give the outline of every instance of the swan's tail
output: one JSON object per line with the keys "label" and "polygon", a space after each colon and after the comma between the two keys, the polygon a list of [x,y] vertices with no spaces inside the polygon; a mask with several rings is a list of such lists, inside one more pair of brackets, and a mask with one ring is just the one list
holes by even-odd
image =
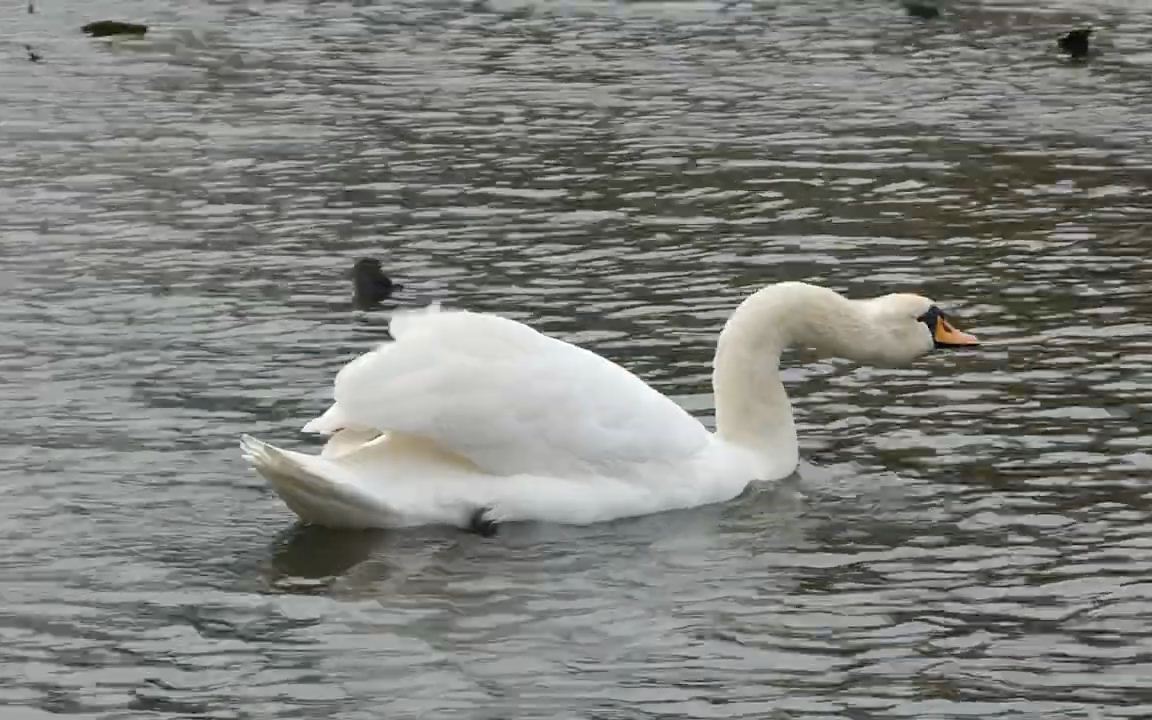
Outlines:
{"label": "swan's tail", "polygon": [[240,445],[243,456],[271,485],[274,491],[303,522],[333,527],[356,528],[380,528],[396,525],[396,513],[379,499],[367,493],[355,484],[342,478],[340,469],[324,458],[283,450],[247,435],[242,435]]}

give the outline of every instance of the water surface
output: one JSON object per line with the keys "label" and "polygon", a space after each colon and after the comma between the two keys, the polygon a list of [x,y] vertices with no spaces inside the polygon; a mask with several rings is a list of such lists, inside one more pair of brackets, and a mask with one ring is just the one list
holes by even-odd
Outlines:
{"label": "water surface", "polygon": [[[1152,533],[1151,529],[1152,265],[1148,260],[1152,161],[1152,8],[1132,3],[954,2],[928,24],[881,0],[766,2],[193,2],[105,0],[88,4],[45,3],[33,16],[9,1],[10,38],[0,70],[0,404],[0,702],[14,718],[478,718],[1136,718],[1152,714]],[[1034,339],[882,370],[799,355],[786,360],[805,460],[798,476],[720,506],[583,528],[512,526],[490,541],[439,528],[390,533],[343,533],[294,527],[292,516],[238,457],[243,431],[295,448],[315,445],[297,429],[325,407],[333,372],[384,335],[384,315],[352,313],[345,272],[370,254],[406,285],[398,303],[441,302],[511,315],[619,361],[711,423],[708,369],[718,328],[743,296],[767,282],[806,279],[859,297],[899,290],[929,294],[989,340]],[[1053,52],[1056,35],[1085,21],[1100,27],[1100,58],[1072,67]],[[75,28],[108,16],[153,23],[144,41],[90,41]],[[25,41],[45,59],[27,62]]]}

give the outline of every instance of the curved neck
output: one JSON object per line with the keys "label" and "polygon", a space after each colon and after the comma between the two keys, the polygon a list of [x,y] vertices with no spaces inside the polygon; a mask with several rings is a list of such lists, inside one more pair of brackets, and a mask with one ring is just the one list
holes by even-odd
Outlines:
{"label": "curved neck", "polygon": [[717,434],[723,440],[748,448],[781,470],[780,475],[791,473],[798,461],[798,444],[790,403],[779,377],[779,360],[783,351],[793,344],[801,344],[850,356],[844,347],[852,336],[860,331],[859,305],[830,290],[802,283],[782,283],[762,289],[745,300],[730,317],[719,337],[713,371]]}

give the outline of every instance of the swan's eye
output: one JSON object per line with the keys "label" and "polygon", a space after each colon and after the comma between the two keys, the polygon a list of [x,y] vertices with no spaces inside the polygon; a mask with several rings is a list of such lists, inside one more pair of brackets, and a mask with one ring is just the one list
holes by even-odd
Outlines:
{"label": "swan's eye", "polygon": [[933,305],[928,311],[917,319],[925,324],[932,334],[936,348],[976,344],[978,342],[976,337],[958,330],[949,321],[948,316],[937,307]]}
{"label": "swan's eye", "polygon": [[937,306],[933,305],[926,312],[917,318],[917,321],[925,323],[931,328],[933,328],[937,319],[947,317]]}

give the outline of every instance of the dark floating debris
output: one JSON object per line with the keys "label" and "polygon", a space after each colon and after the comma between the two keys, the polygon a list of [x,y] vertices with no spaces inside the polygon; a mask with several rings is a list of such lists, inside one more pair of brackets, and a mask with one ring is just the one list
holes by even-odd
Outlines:
{"label": "dark floating debris", "polygon": [[933,19],[940,16],[940,10],[935,4],[920,2],[906,0],[903,5],[908,15],[924,19]]}
{"label": "dark floating debris", "polygon": [[142,36],[148,31],[147,25],[117,21],[96,21],[83,26],[82,31],[93,37],[103,37],[119,35],[129,35]]}
{"label": "dark floating debris", "polygon": [[24,45],[28,55],[28,59],[32,62],[37,62],[41,60],[42,56],[35,52],[33,48],[29,45]]}
{"label": "dark floating debris", "polygon": [[27,6],[27,12],[30,14],[34,14],[35,10],[34,4],[34,0],[29,0]]}
{"label": "dark floating debris", "polygon": [[1074,30],[1059,38],[1059,46],[1061,50],[1075,60],[1086,60],[1090,52],[1090,47],[1089,38],[1094,31],[1093,27]]}
{"label": "dark floating debris", "polygon": [[353,302],[356,308],[363,310],[370,309],[380,302],[391,297],[393,293],[403,288],[402,284],[396,283],[382,273],[380,262],[373,258],[363,258],[356,262],[352,271],[352,275],[354,290]]}

